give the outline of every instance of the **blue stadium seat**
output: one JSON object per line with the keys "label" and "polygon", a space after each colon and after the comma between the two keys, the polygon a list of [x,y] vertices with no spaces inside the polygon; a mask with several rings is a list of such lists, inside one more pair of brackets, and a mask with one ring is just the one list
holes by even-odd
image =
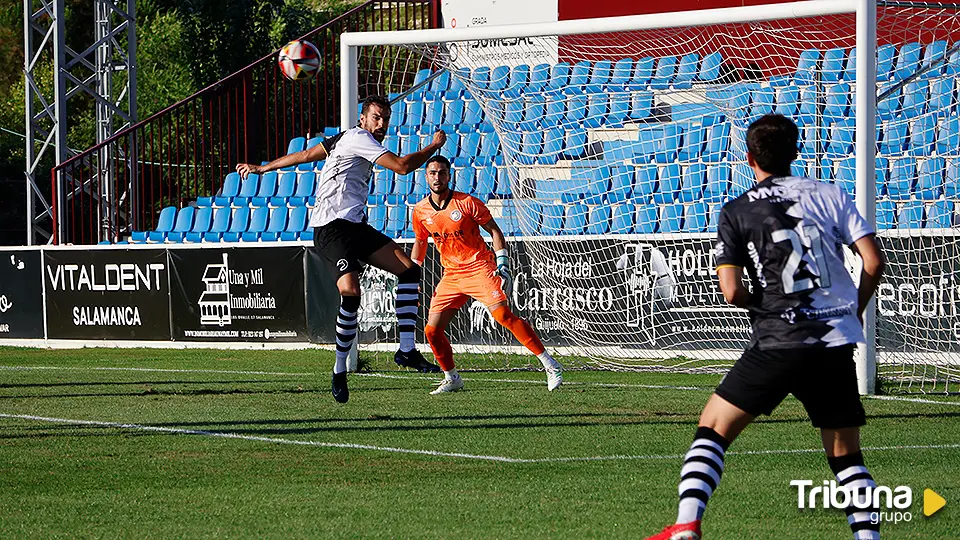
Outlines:
{"label": "blue stadium seat", "polygon": [[896,55],[896,47],[892,44],[886,44],[877,47],[877,80],[883,82],[891,80],[893,73],[893,67]]}
{"label": "blue stadium seat", "polygon": [[402,101],[395,101],[391,103],[391,115],[390,122],[392,126],[397,126],[405,124],[406,108],[406,102]]}
{"label": "blue stadium seat", "polygon": [[476,169],[471,166],[467,166],[458,169],[454,172],[451,184],[451,188],[461,192],[471,194],[475,192],[476,184]]}
{"label": "blue stadium seat", "polygon": [[683,225],[680,231],[695,233],[704,232],[707,226],[709,209],[704,201],[698,201],[689,205],[684,208]]}
{"label": "blue stadium seat", "polygon": [[904,94],[902,99],[901,114],[905,118],[910,119],[918,117],[922,115],[926,112],[926,106],[928,102],[928,81],[924,80],[915,80],[906,84],[903,90]]}
{"label": "blue stadium seat", "polygon": [[[423,124],[426,126],[440,126],[443,122],[445,109],[443,100],[437,100],[426,102],[425,111],[425,116]],[[434,128],[428,128],[431,133]]]}
{"label": "blue stadium seat", "polygon": [[547,236],[558,235],[562,233],[564,221],[565,207],[559,204],[543,205],[543,219],[540,228],[540,234]]}
{"label": "blue stadium seat", "polygon": [[570,73],[570,77],[566,88],[564,89],[564,93],[573,94],[581,92],[588,83],[591,73],[591,65],[589,61],[580,61],[573,65]]}
{"label": "blue stadium seat", "polygon": [[314,196],[316,183],[316,173],[311,171],[298,173],[297,178],[297,186],[293,195],[289,200],[289,206],[298,206],[305,205],[310,197]]}
{"label": "blue stadium seat", "polygon": [[951,228],[959,224],[955,211],[955,206],[953,201],[943,200],[931,203],[926,209],[926,217],[925,228]]}
{"label": "blue stadium seat", "polygon": [[387,207],[387,216],[384,230],[384,234],[392,238],[399,238],[407,225],[407,206],[404,204]]}
{"label": "blue stadium seat", "polygon": [[387,206],[382,204],[367,205],[367,220],[371,227],[381,232],[384,232],[386,223],[387,213]]}
{"label": "blue stadium seat", "polygon": [[956,104],[956,89],[955,91],[956,79],[947,77],[949,78],[941,78],[930,81],[928,112],[938,118],[950,117],[954,112]]}
{"label": "blue stadium seat", "polygon": [[800,89],[799,100],[799,109],[795,118],[798,125],[815,125],[820,115],[818,104],[818,93],[815,86],[805,86]]}
{"label": "blue stadium seat", "polygon": [[269,202],[271,206],[286,206],[290,197],[294,196],[296,186],[297,174],[291,171],[281,173],[275,194],[270,198]]}
{"label": "blue stadium seat", "polygon": [[278,241],[281,234],[286,228],[289,211],[287,207],[277,207],[270,210],[269,219],[266,227],[260,236],[260,240],[265,241]]}
{"label": "blue stadium seat", "polygon": [[954,78],[960,75],[960,48],[957,48],[957,43],[960,43],[955,41],[952,47],[953,51],[948,57],[948,61],[944,69],[944,75],[947,77]]}
{"label": "blue stadium seat", "polygon": [[654,97],[652,92],[646,91],[638,91],[633,93],[631,97],[629,118],[635,120],[641,120],[649,118],[652,114]]}
{"label": "blue stadium seat", "polygon": [[370,195],[376,198],[382,198],[395,192],[394,180],[395,178],[393,171],[383,168],[376,168],[372,180]]}
{"label": "blue stadium seat", "polygon": [[896,228],[897,226],[897,217],[896,204],[892,201],[887,199],[876,201],[876,219],[877,229],[881,231]]}
{"label": "blue stadium seat", "polygon": [[450,85],[451,75],[448,70],[444,70],[435,78],[429,84],[424,96],[425,101],[426,100],[440,101]]}
{"label": "blue stadium seat", "polygon": [[259,241],[261,233],[266,229],[269,216],[269,209],[264,206],[253,209],[247,229],[241,233],[240,240],[246,242],[254,242]]}
{"label": "blue stadium seat", "polygon": [[464,117],[464,101],[458,99],[447,103],[443,120],[443,124],[448,125],[457,126],[463,123]]}
{"label": "blue stadium seat", "polygon": [[920,58],[922,51],[922,46],[918,43],[912,42],[903,45],[898,52],[892,78],[899,81],[907,78],[915,74],[919,69]]}
{"label": "blue stadium seat", "polygon": [[276,171],[270,171],[263,174],[260,180],[259,186],[254,196],[251,200],[251,204],[255,206],[266,206],[271,198],[275,196],[278,186],[278,175]]}
{"label": "blue stadium seat", "polygon": [[913,158],[901,158],[893,162],[889,181],[887,186],[889,195],[891,199],[896,201],[909,199],[913,191],[916,178],[916,160]]}
{"label": "blue stadium seat", "polygon": [[534,66],[530,73],[530,77],[527,88],[527,93],[538,93],[543,91],[549,81],[551,65],[547,64],[539,64]]}
{"label": "blue stadium seat", "polygon": [[[883,121],[888,121],[899,116],[901,112],[903,92],[899,87],[896,90],[877,102],[876,111],[878,122]],[[881,87],[878,91],[878,96],[889,89],[886,87]]]}
{"label": "blue stadium seat", "polygon": [[659,232],[664,233],[679,232],[683,230],[683,221],[684,205],[677,203],[672,204],[668,204],[660,206],[659,227]]}
{"label": "blue stadium seat", "polygon": [[731,123],[727,122],[721,122],[710,126],[706,147],[702,155],[702,161],[710,163],[715,163],[723,161],[726,157],[726,153],[729,147]]}
{"label": "blue stadium seat", "polygon": [[907,135],[907,131],[908,123],[900,121],[890,121],[883,125],[882,134],[882,138],[879,148],[881,154],[888,156],[898,156],[906,149]]}
{"label": "blue stadium seat", "polygon": [[519,226],[516,208],[512,200],[503,200],[501,207],[501,216],[497,219],[497,223],[504,235],[510,237],[517,236],[522,233]]}
{"label": "blue stadium seat", "polygon": [[[635,168],[628,166],[614,166],[609,168],[611,176],[610,180],[611,186],[609,191],[606,195],[606,202],[610,204],[620,203],[633,197],[632,187],[634,182]],[[587,201],[590,204],[601,204],[603,197],[594,197]]]}
{"label": "blue stadium seat", "polygon": [[484,121],[484,113],[481,105],[476,100],[465,100],[464,115],[462,124],[474,128]]}
{"label": "blue stadium seat", "polygon": [[[413,86],[418,86],[429,78],[432,74],[431,69],[421,69],[415,74]],[[422,100],[425,93],[429,86],[428,84],[419,88],[409,95],[407,99],[414,100]]]}
{"label": "blue stadium seat", "polygon": [[584,234],[587,223],[587,219],[589,210],[587,206],[578,202],[566,206],[564,216],[563,227],[559,234],[566,235],[580,235]]}
{"label": "blue stadium seat", "polygon": [[[855,156],[850,156],[837,162],[834,173],[835,183],[849,194],[854,197],[856,186],[856,160]],[[876,197],[879,198],[887,195],[887,188],[889,168],[889,160],[884,157],[877,157],[875,165],[875,175]],[[825,169],[823,173],[829,173]]]}
{"label": "blue stadium seat", "polygon": [[697,75],[700,58],[699,54],[695,53],[690,53],[683,56],[679,61],[677,68],[677,74],[673,81],[672,85],[674,89],[687,89],[692,88],[693,81]]}
{"label": "blue stadium seat", "polygon": [[919,199],[928,201],[938,199],[943,195],[944,179],[944,175],[946,168],[946,163],[943,157],[935,157],[924,160],[920,164],[918,170],[918,178],[916,195]]}
{"label": "blue stadium seat", "polygon": [[460,148],[457,155],[459,157],[465,157],[471,159],[477,156],[480,149],[481,141],[481,134],[478,132],[469,132],[461,135]]}
{"label": "blue stadium seat", "polygon": [[901,229],[908,228],[923,228],[924,206],[921,201],[907,201],[900,204],[897,219],[897,227]]}
{"label": "blue stadium seat", "polygon": [[500,199],[511,198],[513,197],[513,182],[510,173],[511,169],[507,167],[496,167],[496,183],[493,195]]}
{"label": "blue stadium seat", "polygon": [[235,172],[230,172],[225,178],[219,194],[214,199],[214,204],[217,206],[229,206],[232,199],[238,195],[240,187],[240,176]]}
{"label": "blue stadium seat", "polygon": [[681,187],[679,193],[679,201],[685,203],[692,203],[703,199],[706,175],[706,166],[702,163],[694,163],[683,167]]}
{"label": "blue stadium seat", "polygon": [[314,230],[309,228],[299,233],[299,240],[308,242],[312,243],[314,240]]}
{"label": "blue stadium seat", "polygon": [[458,155],[460,143],[460,134],[455,132],[447,132],[447,138],[439,153],[442,155],[451,157]]}
{"label": "blue stadium seat", "polygon": [[676,161],[681,139],[683,135],[683,128],[680,124],[674,123],[664,125],[662,137],[658,143],[654,156],[654,161],[662,164]]}
{"label": "blue stadium seat", "polygon": [[592,69],[587,83],[584,90],[588,93],[597,93],[604,92],[611,79],[613,67],[612,61],[608,60],[602,60],[595,63]]}
{"label": "blue stadium seat", "polygon": [[672,83],[677,71],[678,59],[674,56],[668,56],[660,58],[657,62],[657,68],[649,85],[652,89],[668,89]]}
{"label": "blue stadium seat", "polygon": [[495,189],[497,170],[495,166],[485,166],[476,170],[476,185],[474,193],[476,197],[484,201],[488,200]]}
{"label": "blue stadium seat", "polygon": [[951,117],[943,119],[938,128],[936,150],[938,155],[945,156],[956,156],[960,155],[960,116],[951,116]]}
{"label": "blue stadium seat", "polygon": [[221,236],[221,241],[232,242],[238,242],[242,233],[246,231],[250,222],[251,209],[248,207],[240,207],[235,210],[231,218],[229,227]]}
{"label": "blue stadium seat", "polygon": [[843,48],[833,48],[824,52],[823,59],[820,71],[822,81],[827,84],[837,83],[843,79],[846,69],[847,50]]}
{"label": "blue stadium seat", "polygon": [[619,204],[611,207],[611,211],[612,215],[609,232],[612,234],[632,234],[634,231],[634,224],[635,208],[633,204]]}
{"label": "blue stadium seat", "polygon": [[564,150],[559,157],[562,159],[580,159],[585,155],[586,147],[587,132],[574,126],[568,129],[565,139]]}
{"label": "blue stadium seat", "polygon": [[631,94],[625,92],[621,93],[611,93],[609,96],[609,111],[606,123],[609,127],[620,127],[625,123],[631,112]]}
{"label": "blue stadium seat", "polygon": [[936,117],[928,114],[918,118],[912,123],[908,153],[914,156],[928,156],[934,153],[936,142],[936,131],[938,127]]}
{"label": "blue stadium seat", "polygon": [[815,73],[819,64],[820,56],[820,50],[816,49],[808,49],[802,51],[798,59],[796,71],[791,75],[778,75],[770,78],[770,84],[773,86],[788,86],[792,83],[798,85],[806,85],[813,84],[815,80]]}
{"label": "blue stadium seat", "polygon": [[726,200],[726,195],[730,185],[731,168],[729,163],[720,163],[708,166],[706,176],[706,184],[703,195],[705,201],[713,203],[718,203]]}
{"label": "blue stadium seat", "polygon": [[672,203],[677,200],[677,196],[679,191],[681,175],[681,169],[679,164],[673,163],[666,165],[659,170],[658,181],[658,189],[653,195],[653,201],[659,204]]}
{"label": "blue stadium seat", "polygon": [[542,164],[555,164],[559,155],[564,149],[565,137],[564,131],[561,128],[553,127],[544,132],[543,148],[541,158],[538,162]]}
{"label": "blue stadium seat", "polygon": [[231,206],[238,207],[243,207],[248,205],[253,197],[255,197],[259,187],[260,176],[256,174],[249,174],[246,178],[242,180],[240,190],[237,197],[236,197],[230,202]]}
{"label": "blue stadium seat", "polygon": [[613,66],[610,79],[608,84],[611,91],[622,91],[627,89],[631,82],[633,66],[633,58],[621,58]]}
{"label": "blue stadium seat", "polygon": [[656,233],[659,228],[658,207],[654,205],[641,204],[636,206],[634,224],[634,231],[638,234],[649,234]]}
{"label": "blue stadium seat", "polygon": [[722,203],[715,203],[710,205],[708,215],[707,228],[707,232],[713,233],[717,232],[721,209],[722,209]]}
{"label": "blue stadium seat", "polygon": [[[633,186],[633,191],[632,196],[639,202],[645,203],[650,202],[657,188],[657,183],[658,169],[656,165],[650,164],[644,164],[636,166]],[[627,199],[630,196],[628,190]]]}
{"label": "blue stadium seat", "polygon": [[705,143],[706,133],[710,126],[694,124],[687,126],[684,132],[682,143],[677,155],[678,161],[685,162],[696,161],[700,159]]}
{"label": "blue stadium seat", "polygon": [[479,90],[484,90],[489,88],[491,79],[491,69],[485,65],[474,70],[472,80],[473,85]]}
{"label": "blue stadium seat", "polygon": [[741,195],[754,186],[756,182],[755,173],[746,163],[738,163],[733,169],[731,177],[731,183],[728,189],[728,194],[731,198],[735,198]]}
{"label": "blue stadium seat", "polygon": [[562,91],[567,85],[569,81],[571,68],[568,62],[560,62],[553,65],[550,72],[550,78],[545,87],[545,91]]}
{"label": "blue stadium seat", "polygon": [[510,68],[506,66],[498,66],[493,69],[490,77],[489,90],[497,92],[501,92],[505,90],[510,80]]}
{"label": "blue stadium seat", "polygon": [[854,138],[856,127],[854,118],[835,122],[829,132],[829,136],[825,143],[825,151],[824,156],[831,158],[844,157],[853,153]]}
{"label": "blue stadium seat", "polygon": [[[426,118],[426,102],[422,101],[406,101],[406,108],[405,121],[403,125],[418,127],[424,125]],[[412,97],[411,95],[408,99]]]}
{"label": "blue stadium seat", "polygon": [[734,161],[745,161],[747,149],[745,137],[746,135],[746,126],[737,126],[737,129],[731,129],[729,140],[729,146],[727,159]]}
{"label": "blue stadium seat", "polygon": [[544,125],[546,109],[544,97],[539,95],[532,95],[527,97],[520,125],[521,131],[534,131],[542,129]]}
{"label": "blue stadium seat", "polygon": [[586,114],[583,124],[587,129],[595,129],[600,127],[605,124],[607,120],[609,101],[609,95],[605,93],[596,93],[589,95]]}
{"label": "blue stadium seat", "polygon": [[944,186],[944,194],[947,199],[955,199],[960,198],[960,159],[953,158],[947,162]]}
{"label": "blue stadium seat", "polygon": [[800,91],[798,87],[794,86],[788,86],[778,89],[774,112],[792,118],[796,118],[798,114],[800,102]]}
{"label": "blue stadium seat", "polygon": [[577,177],[578,173],[574,173],[574,182],[583,186],[583,197],[588,200],[588,204],[596,204],[611,190],[611,179],[614,173],[612,169],[617,169],[617,174],[624,174],[629,175],[629,169],[625,167],[614,167],[614,168],[604,166],[586,169],[586,174]]}
{"label": "blue stadium seat", "polygon": [[567,111],[564,121],[567,125],[575,126],[581,123],[586,117],[587,111],[588,99],[586,95],[579,94],[568,96]]}
{"label": "blue stadium seat", "polygon": [[654,57],[643,57],[635,62],[633,71],[630,82],[628,85],[628,90],[646,90],[653,78],[656,60]]}
{"label": "blue stadium seat", "polygon": [[542,207],[539,203],[525,199],[514,200],[514,203],[516,208],[518,225],[521,233],[524,235],[535,235],[539,232],[542,215]]}
{"label": "blue stadium seat", "polygon": [[718,50],[705,56],[702,61],[699,72],[697,76],[697,80],[703,82],[714,82],[720,78],[723,59],[722,55]]}
{"label": "blue stadium seat", "polygon": [[469,67],[461,67],[456,70],[456,76],[451,77],[450,85],[447,90],[443,93],[443,99],[450,100],[461,100],[467,92],[464,82],[471,79],[471,72]]}
{"label": "blue stadium seat", "polygon": [[301,232],[305,231],[307,227],[307,208],[304,206],[299,206],[291,209],[288,218],[286,227],[280,235],[280,241],[296,241],[300,236]]}
{"label": "blue stadium seat", "polygon": [[425,169],[421,167],[413,174],[412,190],[407,199],[407,203],[414,204],[429,195],[430,191],[426,179]]}
{"label": "blue stadium seat", "polygon": [[210,229],[213,212],[212,208],[208,207],[197,208],[195,212],[193,223],[189,231],[185,233],[182,241],[197,243],[202,241],[204,233]]}
{"label": "blue stadium seat", "polygon": [[827,90],[825,98],[825,105],[822,114],[824,122],[831,123],[847,119],[851,111],[850,102],[850,86],[846,83],[840,83],[832,86]]}
{"label": "blue stadium seat", "polygon": [[490,133],[483,133],[479,156],[493,156],[500,153],[500,139],[496,132],[492,132]]}
{"label": "blue stadium seat", "polygon": [[606,205],[590,206],[587,221],[588,224],[583,234],[596,235],[605,234],[610,231],[611,219],[611,208]]}
{"label": "blue stadium seat", "polygon": [[161,210],[155,229],[147,233],[147,240],[150,242],[165,242],[167,234],[173,230],[177,213],[177,208],[173,206],[167,206]]}
{"label": "blue stadium seat", "polygon": [[748,119],[755,120],[762,116],[773,112],[777,96],[776,89],[772,87],[765,87],[755,89],[751,92]]}
{"label": "blue stadium seat", "polygon": [[295,137],[289,141],[287,151],[286,153],[289,154],[299,152],[305,149],[306,138],[302,137]]}
{"label": "blue stadium seat", "polygon": [[191,231],[196,211],[195,207],[188,206],[180,209],[177,213],[175,222],[172,228],[166,237],[166,241],[171,242],[182,242],[189,231]]}

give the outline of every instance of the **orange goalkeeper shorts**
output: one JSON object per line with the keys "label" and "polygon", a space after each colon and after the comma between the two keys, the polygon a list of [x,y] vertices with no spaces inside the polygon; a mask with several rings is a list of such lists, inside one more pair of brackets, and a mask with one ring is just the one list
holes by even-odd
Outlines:
{"label": "orange goalkeeper shorts", "polygon": [[492,265],[469,273],[446,272],[435,289],[431,302],[429,312],[432,313],[458,309],[465,305],[471,297],[489,307],[507,300],[502,288],[502,280]]}

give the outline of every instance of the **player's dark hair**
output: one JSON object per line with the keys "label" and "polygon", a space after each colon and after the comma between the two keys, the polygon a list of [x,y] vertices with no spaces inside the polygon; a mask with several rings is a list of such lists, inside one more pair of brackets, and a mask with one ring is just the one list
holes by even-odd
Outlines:
{"label": "player's dark hair", "polygon": [[434,155],[426,161],[424,166],[425,168],[431,163],[436,162],[441,164],[445,166],[448,172],[449,172],[451,168],[451,164],[449,160],[445,157],[441,155]]}
{"label": "player's dark hair", "polygon": [[370,105],[377,105],[387,114],[389,114],[391,110],[389,101],[385,97],[377,95],[371,95],[365,99],[362,105],[361,114],[366,114]]}
{"label": "player's dark hair", "polygon": [[798,128],[792,120],[780,114],[767,114],[750,124],[746,138],[747,148],[759,168],[768,173],[779,176],[791,176],[790,163],[796,159],[799,134]]}

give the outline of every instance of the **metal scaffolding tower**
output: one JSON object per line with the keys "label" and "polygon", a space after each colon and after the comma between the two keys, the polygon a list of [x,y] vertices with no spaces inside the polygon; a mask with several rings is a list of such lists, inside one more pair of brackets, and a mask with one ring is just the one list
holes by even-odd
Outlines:
{"label": "metal scaffolding tower", "polygon": [[[24,55],[26,123],[27,245],[52,242],[55,233],[65,239],[67,224],[62,212],[69,201],[83,194],[98,205],[104,233],[117,230],[113,186],[115,170],[110,159],[97,159],[100,165],[80,179],[62,175],[54,180],[50,196],[56,200],[58,208],[54,209],[39,187],[37,173],[43,174],[50,165],[50,157],[57,166],[79,152],[68,147],[68,104],[82,105],[79,96],[85,95],[93,99],[96,118],[96,145],[104,142],[116,132],[136,123],[136,43],[135,0],[128,0],[123,4],[107,0],[94,0],[95,41],[79,53],[66,45],[66,23],[64,15],[64,0],[24,0]],[[42,70],[44,62],[53,59],[53,88],[42,79],[50,76]]]}

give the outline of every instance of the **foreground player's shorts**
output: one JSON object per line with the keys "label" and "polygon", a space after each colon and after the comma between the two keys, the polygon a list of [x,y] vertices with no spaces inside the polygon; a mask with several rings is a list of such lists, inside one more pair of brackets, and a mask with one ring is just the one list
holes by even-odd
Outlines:
{"label": "foreground player's shorts", "polygon": [[762,351],[756,348],[747,349],[723,379],[716,390],[717,395],[752,415],[768,415],[791,393],[803,404],[814,427],[832,429],[863,426],[865,422],[865,413],[860,400],[852,344],[838,347],[822,348],[804,348]]}
{"label": "foreground player's shorts", "polygon": [[331,265],[334,274],[338,279],[344,274],[361,271],[361,261],[365,261],[371,255],[381,248],[389,244],[392,240],[367,223],[356,223],[342,219],[337,219],[327,224],[315,228],[314,244],[321,254]]}
{"label": "foreground player's shorts", "polygon": [[472,297],[489,307],[507,300],[502,288],[502,281],[494,266],[490,265],[474,272],[467,273],[445,272],[434,293],[429,309],[430,313],[459,309]]}

